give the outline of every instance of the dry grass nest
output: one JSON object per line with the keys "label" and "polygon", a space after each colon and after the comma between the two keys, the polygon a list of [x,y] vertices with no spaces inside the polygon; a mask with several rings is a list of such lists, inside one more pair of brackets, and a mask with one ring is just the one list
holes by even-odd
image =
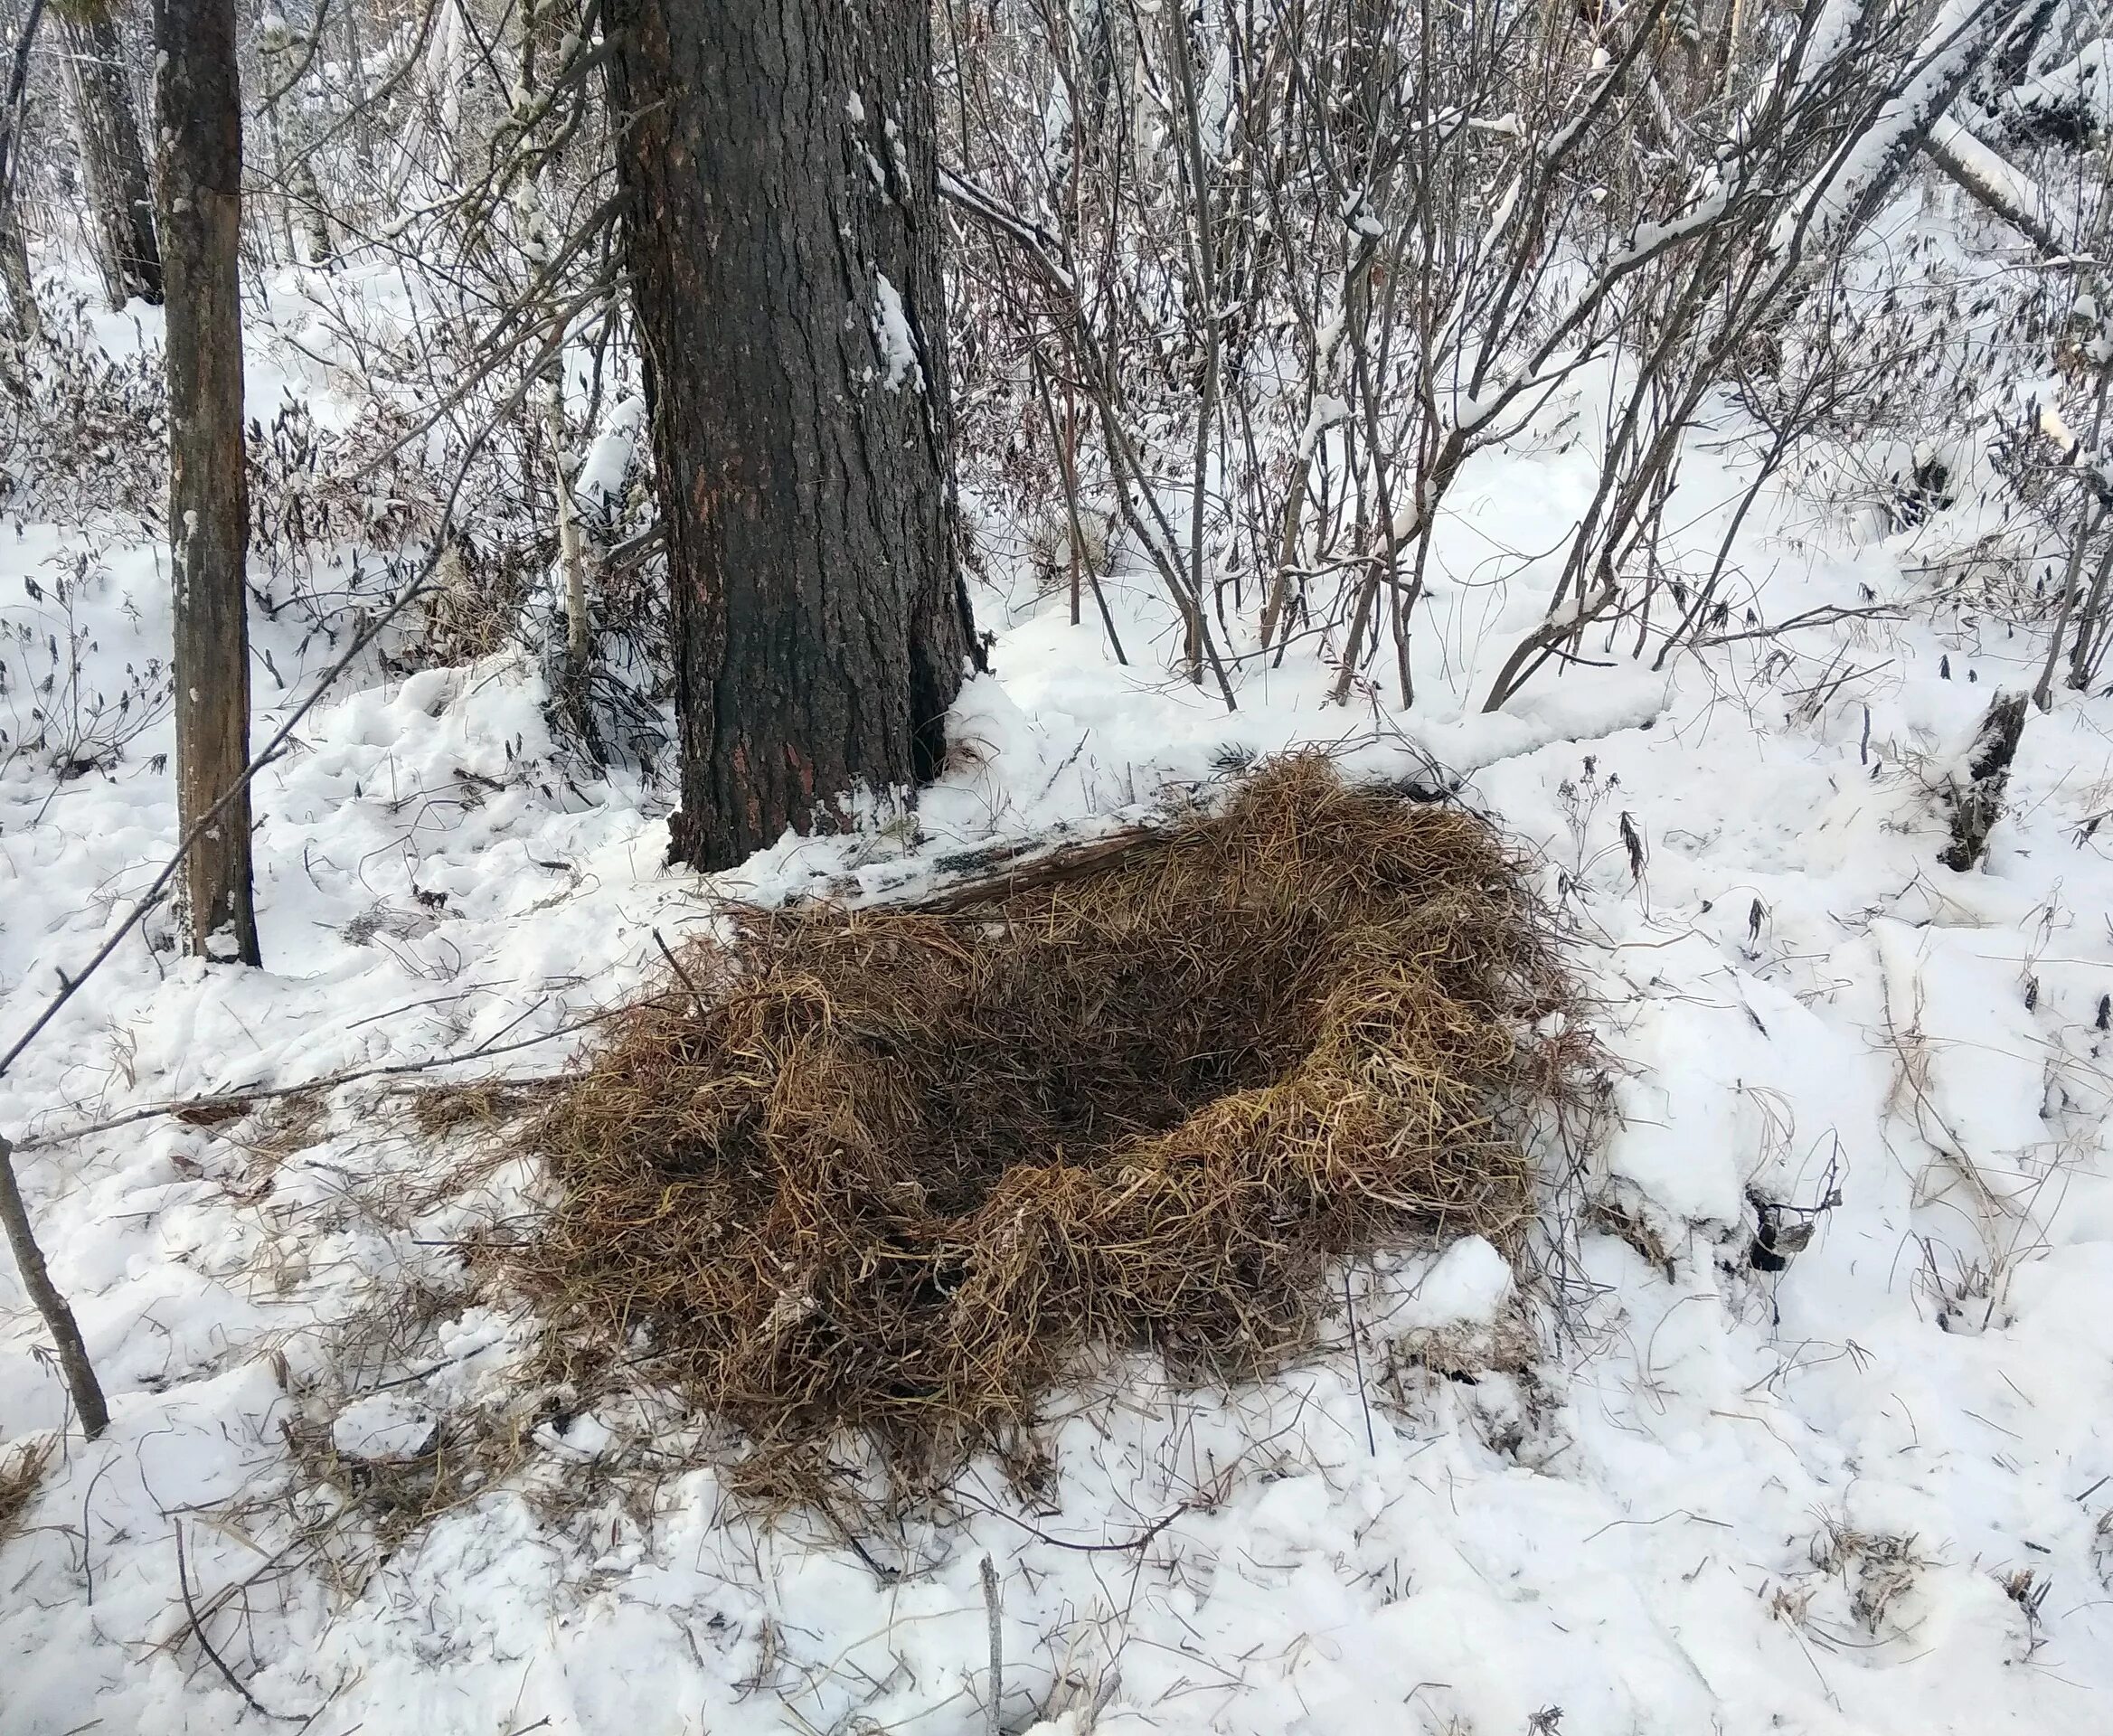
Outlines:
{"label": "dry grass nest", "polygon": [[983,1448],[1032,1473],[1038,1402],[1109,1351],[1152,1348],[1183,1376],[1251,1374],[1309,1338],[1331,1260],[1381,1246],[1478,1232],[1504,1246],[1530,1216],[1533,1172],[1521,1138],[1574,1073],[1529,1033],[1566,998],[1544,921],[1500,838],[1470,812],[1345,784],[1324,760],[1300,757],[1264,769],[1212,814],[1199,807],[1130,839],[956,893],[936,909],[749,914],[730,944],[691,948],[672,986],[622,1014],[599,1056],[533,1123],[561,1192],[525,1269],[560,1320],[568,1376],[582,1382],[636,1352],[743,1433],[751,1486],[796,1490],[855,1434],[879,1443],[899,1489],[941,1476]]}

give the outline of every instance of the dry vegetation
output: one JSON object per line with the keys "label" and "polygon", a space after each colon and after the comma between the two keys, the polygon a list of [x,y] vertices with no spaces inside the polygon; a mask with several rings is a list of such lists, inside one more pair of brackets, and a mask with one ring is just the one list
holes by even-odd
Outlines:
{"label": "dry vegetation", "polygon": [[45,1434],[17,1443],[0,1457],[0,1545],[5,1543],[14,1535],[38,1487],[56,1447],[55,1438]]}
{"label": "dry vegetation", "polygon": [[750,915],[728,949],[693,948],[679,981],[627,1014],[593,1065],[533,1125],[562,1194],[527,1262],[530,1283],[565,1327],[564,1374],[590,1392],[636,1350],[747,1437],[750,1486],[788,1494],[807,1486],[850,1430],[878,1441],[901,1489],[990,1448],[1032,1476],[1038,1401],[1099,1352],[1149,1347],[1184,1374],[1252,1373],[1301,1344],[1313,1329],[1330,1260],[1379,1245],[1478,1232],[1505,1246],[1530,1216],[1533,1167],[1521,1140],[1535,1110],[1573,1088],[1564,1045],[1535,1043],[1530,1026],[1566,999],[1543,922],[1503,843],[1467,811],[1348,785],[1312,757],[1265,770],[1213,817],[1197,810],[1077,871],[1019,875],[940,910]]}

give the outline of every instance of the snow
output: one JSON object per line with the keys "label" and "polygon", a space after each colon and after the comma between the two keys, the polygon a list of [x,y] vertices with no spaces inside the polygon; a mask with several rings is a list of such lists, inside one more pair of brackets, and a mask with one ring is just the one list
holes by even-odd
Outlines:
{"label": "snow", "polygon": [[2113,127],[2113,42],[2102,38],[2088,43],[2073,60],[2019,82],[2006,96],[2007,106],[2020,115],[2074,111],[2088,118],[2089,124],[2100,131]]}
{"label": "snow", "polygon": [[899,290],[885,273],[876,272],[873,326],[881,363],[883,383],[891,391],[900,390],[907,382],[921,393],[926,388],[917,338]]}
{"label": "snow", "polygon": [[1299,437],[1297,447],[1302,455],[1308,452],[1327,429],[1348,420],[1352,412],[1349,403],[1341,397],[1324,394],[1316,396],[1307,421]]}
{"label": "snow", "polygon": [[1608,256],[1601,269],[1607,275],[1627,272],[1637,265],[1684,240],[1710,228],[1721,219],[1730,203],[1731,192],[1720,186],[1696,201],[1693,205],[1665,223],[1648,222],[1639,225],[1626,246]]}
{"label": "snow", "polygon": [[[1948,0],[1929,21],[1910,65],[1911,75],[1870,127],[1854,134],[1776,224],[1770,246],[1778,251],[1797,244],[1806,260],[1819,256],[1902,147],[1902,143],[1955,91],[1961,68],[1971,65],[1982,33],[1983,0]],[[1806,69],[1807,74],[1825,61],[1816,50]],[[1828,32],[1824,17],[1818,33]]]}
{"label": "snow", "polygon": [[1436,1328],[1468,1324],[1486,1324],[1494,1318],[1498,1307],[1513,1291],[1515,1278],[1508,1263],[1495,1247],[1480,1236],[1467,1236],[1448,1247],[1431,1262],[1429,1271],[1415,1284],[1392,1318],[1405,1328]]}
{"label": "snow", "polygon": [[332,1426],[332,1440],[335,1450],[345,1458],[382,1463],[416,1459],[430,1449],[437,1437],[438,1420],[433,1411],[419,1402],[387,1392],[377,1392],[355,1401],[340,1412]]}
{"label": "snow", "polygon": [[[0,1731],[226,1731],[311,1718],[317,1731],[644,1732],[987,1729],[986,1555],[998,1577],[1006,1727],[1071,1736],[1303,1731],[1614,1736],[2095,1733],[2113,1684],[2112,1175],[2103,996],[2113,990],[2113,858],[2078,832],[2113,788],[2113,699],[2071,694],[2033,719],[1985,873],[1942,870],[1935,790],[1993,692],[2031,682],[2036,646],[1928,609],[1801,634],[1787,670],[1766,640],[1545,680],[1494,717],[1475,708],[1510,646],[1539,625],[1591,479],[1589,443],[1521,438],[1476,457],[1434,528],[1414,712],[1325,703],[1331,674],[1308,655],[1241,662],[1237,713],[1167,673],[1174,625],[1147,577],[1120,566],[1106,581],[1133,667],[1027,583],[977,595],[995,666],[962,691],[948,772],[907,823],[780,844],[711,882],[663,867],[666,792],[559,752],[534,665],[509,655],[399,679],[363,670],[318,704],[256,793],[262,969],[201,963],[131,938],[0,1087],[28,1203],[112,1400],[109,1434],[65,1443],[0,1555]],[[479,1287],[465,1240],[528,1221],[542,1179],[515,1154],[450,1175],[462,1149],[419,1131],[387,1077],[211,1127],[158,1116],[77,1137],[65,1131],[179,1096],[288,1087],[347,1071],[466,1057],[420,1080],[553,1072],[657,966],[656,938],[708,931],[720,899],[910,887],[961,846],[1111,826],[1246,754],[1306,741],[1374,775],[1448,768],[1525,850],[1573,948],[1620,1119],[1580,1174],[1554,1175],[1561,1237],[1516,1267],[1479,1239],[1354,1261],[1322,1343],[1272,1378],[1198,1390],[1137,1359],[1061,1399],[1050,1431],[1057,1482],[1031,1502],[982,1465],[931,1508],[853,1534],[810,1514],[767,1520],[666,1444],[668,1417],[542,1385],[526,1307]],[[153,875],[176,835],[162,716],[109,762],[62,782],[33,754],[0,763],[0,1037],[23,1028]],[[41,634],[57,617],[25,588],[56,560],[90,560],[90,687],[167,643],[166,561],[154,546],[31,524],[0,542],[0,610]],[[1908,545],[1867,538],[1785,489],[1766,495],[1736,543],[1769,618],[1875,599],[1920,605]],[[512,1432],[520,1458],[383,1549],[294,1445],[325,1441],[349,1482],[422,1475],[479,1423]],[[0,1269],[0,1445],[60,1429],[65,1400],[12,1266]],[[1682,547],[1712,551],[1748,462],[1720,427],[1682,468]],[[260,620],[254,689],[260,730],[304,696],[329,654]],[[582,495],[620,487],[643,409],[619,405],[588,451]],[[918,366],[900,295],[877,278],[873,326],[891,388]],[[1751,1261],[1759,1203],[1810,1216],[1811,1238],[1775,1273]],[[1580,371],[1581,425],[1605,425],[1603,374]],[[1845,652],[1862,674],[1814,703],[1819,672]]]}
{"label": "snow", "polygon": [[1233,71],[1230,44],[1221,43],[1216,51],[1198,99],[1198,122],[1200,141],[1206,156],[1214,162],[1223,157],[1229,149],[1233,104]]}
{"label": "snow", "polygon": [[1341,212],[1343,222],[1349,230],[1361,236],[1374,239],[1383,238],[1385,231],[1385,225],[1373,206],[1369,193],[1363,187],[1352,190],[1344,199]]}
{"label": "snow", "polygon": [[1930,131],[1933,143],[1953,154],[1980,185],[1990,190],[2014,209],[2030,213],[2037,212],[2042,202],[2037,190],[2006,161],[1954,118],[1941,117]]}
{"label": "snow", "polygon": [[605,507],[621,499],[633,467],[636,452],[646,432],[646,407],[643,396],[633,393],[612,406],[586,453],[572,483],[574,494],[586,502]]}

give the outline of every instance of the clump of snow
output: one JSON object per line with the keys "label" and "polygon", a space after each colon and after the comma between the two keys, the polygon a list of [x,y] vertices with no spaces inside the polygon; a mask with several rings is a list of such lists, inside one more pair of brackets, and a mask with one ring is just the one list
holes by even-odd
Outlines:
{"label": "clump of snow", "polygon": [[546,1424],[537,1430],[536,1439],[542,1445],[573,1458],[590,1460],[606,1451],[616,1440],[615,1433],[604,1421],[591,1415],[582,1414],[570,1419],[561,1425],[555,1423]]}
{"label": "clump of snow", "polygon": [[338,1413],[332,1424],[331,1438],[334,1449],[344,1458],[374,1463],[399,1463],[415,1460],[429,1452],[436,1440],[439,1428],[437,1415],[424,1404],[395,1392],[377,1392],[355,1400]]}
{"label": "clump of snow", "polygon": [[921,393],[926,386],[918,342],[899,290],[885,273],[877,272],[872,321],[881,363],[882,382],[889,390],[900,390],[907,382]]}
{"label": "clump of snow", "polygon": [[1514,1290],[1514,1278],[1509,1264],[1492,1244],[1481,1236],[1467,1236],[1448,1246],[1415,1283],[1391,1316],[1393,1323],[1407,1329],[1434,1329],[1467,1325],[1487,1325]]}
{"label": "clump of snow", "polygon": [[646,404],[643,396],[633,393],[618,401],[608,413],[581,461],[572,483],[575,494],[584,502],[605,506],[621,499],[635,462],[637,448],[646,429]]}
{"label": "clump of snow", "polygon": [[2008,93],[2007,103],[2014,111],[2023,116],[2072,113],[2084,118],[2089,126],[2101,132],[2113,130],[2113,42],[2102,37],[2086,44],[2073,59],[2021,81]]}

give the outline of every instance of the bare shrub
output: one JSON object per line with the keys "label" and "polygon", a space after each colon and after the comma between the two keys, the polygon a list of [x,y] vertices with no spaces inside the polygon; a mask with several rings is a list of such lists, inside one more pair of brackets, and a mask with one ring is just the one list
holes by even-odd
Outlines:
{"label": "bare shrub", "polygon": [[133,741],[167,716],[173,698],[170,666],[158,656],[141,656],[124,665],[121,673],[102,669],[91,599],[109,580],[91,548],[62,552],[47,563],[46,577],[24,579],[25,605],[0,606],[0,772],[25,757],[68,780],[118,765]]}
{"label": "bare shrub", "polygon": [[69,524],[99,524],[127,517],[156,525],[166,508],[166,420],[159,354],[146,344],[127,354],[113,354],[92,335],[84,297],[61,307],[45,307],[38,325],[14,336],[0,369],[0,506],[20,518],[39,518]]}

